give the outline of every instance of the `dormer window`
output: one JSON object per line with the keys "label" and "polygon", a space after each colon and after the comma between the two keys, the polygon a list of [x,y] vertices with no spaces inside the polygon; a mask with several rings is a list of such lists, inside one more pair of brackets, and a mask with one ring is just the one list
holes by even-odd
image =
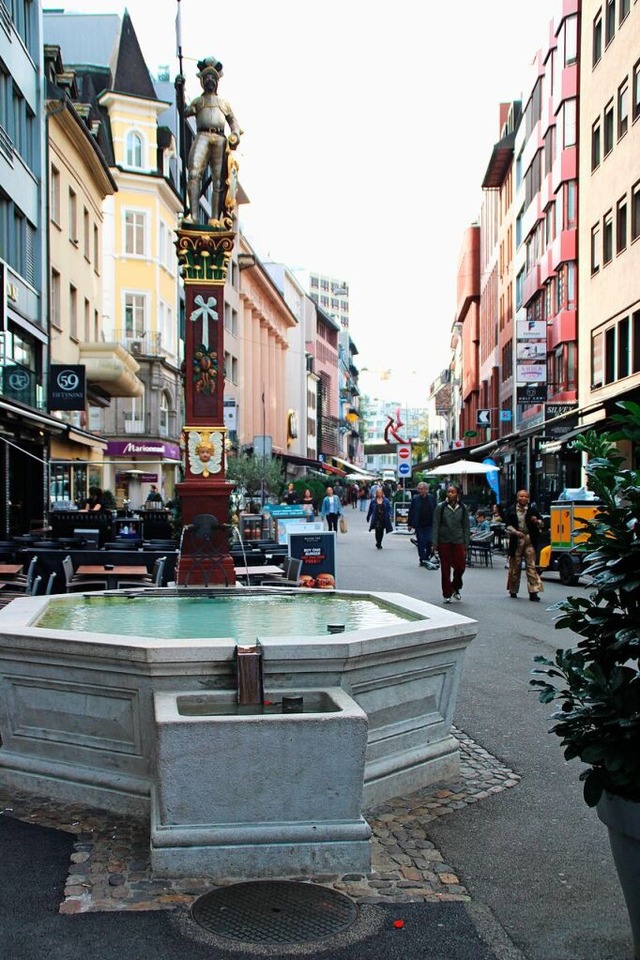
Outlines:
{"label": "dormer window", "polygon": [[126,143],[126,163],[128,167],[141,169],[143,165],[142,161],[143,153],[143,140],[141,135],[136,131],[131,131],[127,134]]}

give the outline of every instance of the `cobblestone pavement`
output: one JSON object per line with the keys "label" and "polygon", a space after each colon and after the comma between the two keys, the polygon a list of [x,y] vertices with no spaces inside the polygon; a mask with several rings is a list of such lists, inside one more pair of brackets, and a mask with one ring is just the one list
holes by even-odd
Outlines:
{"label": "cobblestone pavement", "polygon": [[[437,784],[364,812],[372,830],[372,873],[307,878],[345,893],[358,903],[467,901],[471,899],[452,866],[448,865],[428,837],[428,823],[518,784],[520,778],[461,731],[452,730],[460,743],[461,773],[459,781]],[[0,814],[72,833],[76,836],[60,913],[69,914],[99,911],[145,911],[188,907],[196,898],[234,880],[214,881],[207,878],[163,879],[153,878],[149,860],[149,828],[146,818],[123,817],[110,813],[0,789]]]}

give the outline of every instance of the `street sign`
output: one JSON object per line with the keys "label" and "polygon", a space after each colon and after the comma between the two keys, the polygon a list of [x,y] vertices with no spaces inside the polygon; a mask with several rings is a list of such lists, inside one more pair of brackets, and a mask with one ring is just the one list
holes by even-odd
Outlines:
{"label": "street sign", "polygon": [[404,461],[398,464],[397,470],[399,477],[407,477],[411,475],[411,463]]}
{"label": "street sign", "polygon": [[468,430],[464,432],[464,437],[472,438],[478,436],[477,431],[473,430]]}
{"label": "street sign", "polygon": [[512,420],[512,411],[509,409],[501,409],[500,412],[500,421],[504,422],[508,422]]}
{"label": "street sign", "polygon": [[397,444],[397,450],[398,462],[406,461],[410,462],[411,456],[411,444],[406,443],[402,444]]}
{"label": "street sign", "polygon": [[491,409],[477,409],[477,427],[491,427]]}

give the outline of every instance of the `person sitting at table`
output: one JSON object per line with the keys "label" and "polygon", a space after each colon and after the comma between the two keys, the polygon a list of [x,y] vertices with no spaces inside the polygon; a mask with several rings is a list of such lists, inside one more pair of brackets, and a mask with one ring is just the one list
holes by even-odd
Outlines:
{"label": "person sitting at table", "polygon": [[498,503],[494,503],[491,508],[490,524],[505,524],[504,518],[502,514],[500,506]]}
{"label": "person sitting at table", "polygon": [[79,512],[100,511],[104,509],[103,492],[98,486],[89,486],[89,496],[84,505]]}
{"label": "person sitting at table", "polygon": [[472,531],[472,539],[487,539],[492,532],[491,529],[491,524],[484,511],[478,510],[475,516],[476,522],[475,526]]}

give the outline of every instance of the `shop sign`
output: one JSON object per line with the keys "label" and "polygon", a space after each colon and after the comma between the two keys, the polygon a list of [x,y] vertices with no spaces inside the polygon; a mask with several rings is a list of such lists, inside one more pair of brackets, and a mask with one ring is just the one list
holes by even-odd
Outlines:
{"label": "shop sign", "polygon": [[565,415],[571,411],[577,409],[578,404],[577,403],[545,403],[545,418],[548,420]]}
{"label": "shop sign", "polygon": [[32,371],[20,365],[9,365],[4,367],[2,372],[3,380],[3,396],[25,404],[34,405],[35,401],[35,376]]}
{"label": "shop sign", "polygon": [[517,404],[531,405],[545,403],[547,396],[547,387],[546,383],[531,383],[521,386],[517,386]]}
{"label": "shop sign", "polygon": [[85,365],[60,365],[52,364],[50,368],[49,383],[49,409],[64,411],[84,411],[86,406]]}
{"label": "shop sign", "polygon": [[109,441],[107,445],[106,456],[143,456],[152,457],[155,459],[162,458],[176,460],[181,460],[181,454],[180,448],[177,444],[158,441]]}

